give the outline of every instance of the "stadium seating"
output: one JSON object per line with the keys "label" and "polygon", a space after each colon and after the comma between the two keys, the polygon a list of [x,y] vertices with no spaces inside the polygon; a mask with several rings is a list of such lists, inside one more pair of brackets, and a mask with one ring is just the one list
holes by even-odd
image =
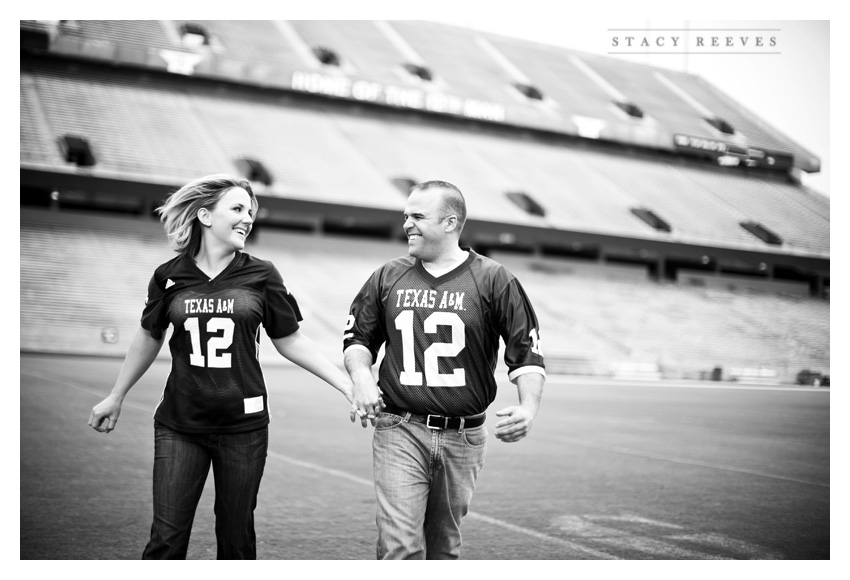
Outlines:
{"label": "stadium seating", "polygon": [[[747,146],[793,155],[801,167],[818,167],[817,158],[699,77],[605,57],[431,22],[419,21],[391,21],[381,28],[375,21],[270,21],[256,20],[236,21],[184,20],[116,21],[53,21],[49,51],[57,54],[146,67],[277,88],[291,87],[294,72],[310,71],[398,87],[443,91],[456,97],[497,104],[505,108],[507,123],[575,135],[580,133],[574,115],[606,123],[615,139],[674,151],[672,135],[681,134],[724,141],[746,141]],[[612,95],[578,69],[578,61],[624,97],[643,109],[652,123],[639,123],[621,114],[612,104]],[[411,59],[411,52],[434,74],[434,83],[422,83],[406,74],[401,66]],[[738,134],[734,138],[718,134],[704,120],[704,110],[729,122]],[[322,67],[310,50],[320,46],[336,51],[341,62],[339,67]],[[519,80],[530,82],[543,92],[545,103],[525,97],[510,86]],[[181,40],[187,26],[200,29],[204,38],[196,45]],[[21,21],[28,30],[43,24],[37,21]],[[678,92],[699,103],[699,111]],[[665,82],[676,86],[675,93]]]}
{"label": "stadium seating", "polygon": [[801,156],[809,154],[799,147],[789,146],[789,140],[768,127],[766,123],[759,122],[757,115],[732,100],[729,96],[722,93],[703,79],[694,75],[680,74],[675,74],[675,83],[690,96],[704,106],[715,115],[725,120],[739,133],[746,136],[750,146],[763,148],[775,151],[784,151],[788,150],[795,155]]}
{"label": "stadium seating", "polygon": [[781,380],[790,381],[801,368],[829,368],[829,303],[804,297],[767,292],[717,290],[595,274],[585,269],[575,276],[537,267],[534,260],[511,260],[506,256],[495,256],[510,265],[534,303],[541,320],[541,335],[548,360],[581,359],[601,374],[613,374],[621,363],[655,363],[666,378],[702,379],[714,368],[770,368]]}
{"label": "stadium seating", "polygon": [[[689,176],[695,179],[709,195],[736,211],[739,216],[755,220],[777,233],[788,247],[797,250],[828,255],[830,247],[829,240],[829,220],[817,210],[812,210],[807,202],[808,196],[804,197],[796,190],[755,179],[733,179],[719,172],[703,171],[692,171]],[[824,208],[823,204],[815,207]]]}
{"label": "stadium seating", "polygon": [[[518,276],[534,304],[541,322],[541,334],[551,372],[613,375],[629,366],[655,364],[664,377],[700,379],[719,365],[730,373],[733,368],[770,368],[788,382],[802,368],[829,370],[829,302],[773,293],[733,292],[653,282],[636,277],[615,277],[583,270],[578,276],[537,267],[537,261],[496,255]],[[85,214],[61,214],[40,210],[24,210],[21,219],[21,350],[123,356],[137,327],[150,275],[156,266],[174,255],[166,246],[160,224],[150,221]],[[375,268],[388,259],[407,253],[405,244],[260,230],[247,251],[276,264],[303,311],[303,330],[329,358],[341,362],[341,334],[352,298]],[[261,340],[263,361],[271,364],[282,362],[267,340]]]}
{"label": "stadium seating", "polygon": [[476,42],[474,37],[465,30],[421,21],[393,21],[393,26],[400,34],[446,84],[449,92],[460,96],[488,101],[509,103],[511,99],[507,92],[511,79],[506,73],[498,68],[494,62]]}
{"label": "stadium seating", "polygon": [[[118,45],[133,46],[145,51],[153,49],[178,49],[182,47],[175,32],[170,33],[160,20],[75,20],[61,22],[58,29],[57,42],[71,42],[75,40],[85,40],[98,39],[104,44],[110,43]],[[55,49],[62,51],[61,45]]]}
{"label": "stadium seating", "polygon": [[[99,171],[177,182],[220,171],[238,172],[237,159],[247,157],[259,160],[269,169],[274,184],[259,192],[281,197],[401,211],[404,198],[390,180],[403,176],[417,181],[439,178],[457,183],[469,198],[471,219],[696,243],[718,244],[762,250],[766,244],[739,226],[741,221],[757,221],[777,233],[789,249],[815,254],[829,254],[828,200],[784,183],[646,158],[595,152],[590,149],[510,138],[493,132],[477,132],[300,106],[282,106],[272,97],[212,93],[160,83],[121,78],[107,80],[78,74],[24,71],[21,77],[21,161],[67,167],[58,154],[56,139],[65,134],[85,135],[94,149]],[[524,191],[548,210],[545,218],[529,215],[506,198],[507,191]],[[672,225],[672,234],[656,232],[629,212],[636,205],[651,209]]]}
{"label": "stadium seating", "polygon": [[56,151],[58,138],[66,134],[85,136],[90,143],[97,159],[97,169],[128,175],[142,175],[148,178],[173,178],[183,182],[201,175],[220,172],[233,167],[232,161],[209,141],[205,127],[193,110],[191,103],[184,93],[129,80],[109,80],[72,74],[22,73],[22,83],[36,89],[27,93],[28,106],[44,112],[38,121],[51,129],[50,139],[43,149],[48,152]]}
{"label": "stadium seating", "polygon": [[616,122],[620,120],[611,106],[611,99],[605,91],[578,68],[576,64],[559,48],[546,45],[489,37],[491,42],[499,51],[532,80],[545,96],[558,104],[557,109],[563,116],[579,115],[603,120],[609,122]]}
{"label": "stadium seating", "polygon": [[291,25],[306,45],[311,48],[321,47],[333,50],[339,57],[343,70],[350,70],[353,76],[368,79],[372,81],[393,84],[398,84],[404,79],[402,65],[404,58],[372,20],[345,21],[297,20],[291,21]]}
{"label": "stadium seating", "polygon": [[[42,210],[24,209],[21,216],[21,350],[28,351],[123,356],[138,326],[150,277],[157,266],[176,255],[168,246],[160,224],[155,221],[76,212],[58,213]],[[326,355],[340,360],[342,331],[352,299],[374,269],[384,261],[406,253],[406,245],[301,234],[258,230],[246,251],[274,263],[281,272],[285,283],[298,300],[304,316],[303,331],[313,339]],[[264,337],[260,342],[264,359],[273,362],[280,358]],[[117,342],[107,342],[104,333],[117,337]]]}
{"label": "stadium seating", "polygon": [[[695,76],[456,27],[422,21],[79,21],[21,21],[20,151],[21,171],[33,180],[21,189],[21,350],[123,356],[138,325],[145,289],[154,267],[173,256],[156,221],[69,209],[63,200],[79,191],[82,198],[146,195],[209,173],[245,173],[244,159],[261,162],[270,179],[251,178],[261,200],[274,198],[268,226],[262,220],[249,241],[248,251],[277,265],[304,312],[304,330],[332,360],[340,360],[340,337],[352,297],[377,265],[406,251],[406,245],[385,231],[387,217],[397,212],[400,235],[407,180],[443,179],[457,184],[465,194],[474,225],[502,244],[501,230],[537,235],[530,254],[498,254],[519,276],[538,309],[549,372],[639,378],[706,378],[721,373],[724,379],[790,383],[802,367],[829,373],[829,302],[805,294],[829,295],[830,199],[795,182],[795,173],[818,167],[819,160],[707,82]],[[377,100],[367,104],[350,95],[305,94],[306,89],[293,90],[293,74],[312,71],[324,79],[371,84],[496,104],[507,112],[503,121],[466,119],[462,113],[440,114]],[[795,170],[725,167],[677,148],[675,134],[792,156]],[[65,136],[85,138],[97,163],[79,166],[65,158],[60,144]],[[600,245],[586,263],[551,257],[575,250],[578,238]],[[771,245],[741,226],[744,221],[759,224],[782,239]],[[654,229],[633,211],[650,210],[672,226],[670,232]],[[361,233],[384,237],[372,240],[327,233],[347,230],[349,209]],[[617,95],[639,106],[646,118],[630,117],[613,103]],[[705,121],[706,111],[729,122],[736,132],[727,136]],[[434,76],[430,83],[404,71],[404,63],[425,65]],[[313,50],[321,46],[337,53],[341,65],[321,64]],[[513,85],[527,81],[542,92],[542,99],[525,96]],[[639,265],[617,264],[646,247],[654,248]],[[524,208],[507,194],[526,194],[542,213]],[[266,362],[281,362],[267,339],[260,354]],[[26,208],[23,203],[46,204],[54,187],[53,210]],[[273,229],[283,225],[307,227],[311,234]],[[677,244],[689,255],[660,273],[677,255]]]}
{"label": "stadium seating", "polygon": [[21,209],[21,303],[20,342],[22,351],[124,356],[139,324],[148,284],[155,267],[175,255],[168,248],[160,225],[152,220],[133,220],[86,214],[58,214],[47,211]]}

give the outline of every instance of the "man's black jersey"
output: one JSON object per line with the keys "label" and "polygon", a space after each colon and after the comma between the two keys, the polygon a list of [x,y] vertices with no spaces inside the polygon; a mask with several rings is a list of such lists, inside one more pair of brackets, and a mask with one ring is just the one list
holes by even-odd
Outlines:
{"label": "man's black jersey", "polygon": [[285,337],[298,330],[301,317],[297,302],[285,287],[281,276],[273,264],[238,251],[228,267],[212,280],[187,255],[181,255],[158,267],[150,281],[141,324],[155,339],[162,339],[169,325],[173,325],[173,335],[169,342],[172,359],[172,367],[160,402],[154,416],[155,420],[175,430],[190,433],[235,433],[261,428],[269,423],[267,392],[259,360],[260,326],[272,338]]}
{"label": "man's black jersey", "polygon": [[462,265],[435,279],[418,260],[409,256],[392,260],[374,272],[353,300],[344,336],[344,348],[367,348],[375,361],[382,344],[386,344],[385,355],[379,371],[379,384],[386,402],[415,413],[467,416],[484,412],[496,396],[495,370],[500,336],[505,342],[505,359],[511,380],[527,372],[545,373],[537,318],[530,302],[519,282],[505,267],[464,247],[470,254]]}

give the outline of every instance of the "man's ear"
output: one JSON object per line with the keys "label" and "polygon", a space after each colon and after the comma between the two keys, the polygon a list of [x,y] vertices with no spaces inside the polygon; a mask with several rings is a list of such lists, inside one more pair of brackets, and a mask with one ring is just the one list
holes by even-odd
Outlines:
{"label": "man's ear", "polygon": [[208,227],[211,225],[211,220],[210,213],[208,208],[200,208],[197,213],[197,217],[201,224]]}
{"label": "man's ear", "polygon": [[455,231],[457,228],[458,223],[458,219],[456,215],[451,215],[445,218],[446,224],[445,231],[448,233]]}

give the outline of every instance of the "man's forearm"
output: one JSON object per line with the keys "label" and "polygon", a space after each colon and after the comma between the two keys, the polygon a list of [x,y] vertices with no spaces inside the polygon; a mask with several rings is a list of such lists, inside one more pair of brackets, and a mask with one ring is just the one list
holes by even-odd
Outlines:
{"label": "man's forearm", "polygon": [[356,348],[348,348],[344,354],[344,365],[352,380],[356,383],[364,381],[369,381],[374,382],[374,376],[372,373],[372,356],[370,352],[364,349]]}
{"label": "man's forearm", "polygon": [[517,377],[517,387],[519,400],[519,404],[528,409],[536,416],[542,395],[545,378],[542,374],[535,372],[530,372]]}

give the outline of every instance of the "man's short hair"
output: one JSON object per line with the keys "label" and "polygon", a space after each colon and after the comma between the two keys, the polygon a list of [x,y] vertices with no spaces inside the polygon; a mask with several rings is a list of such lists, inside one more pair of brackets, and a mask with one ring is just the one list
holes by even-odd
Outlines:
{"label": "man's short hair", "polygon": [[440,221],[451,214],[457,216],[457,230],[460,235],[465,224],[467,214],[465,201],[464,197],[459,188],[449,182],[438,180],[432,180],[416,184],[411,189],[410,193],[417,191],[426,191],[434,189],[443,189],[443,204],[442,202]]}

